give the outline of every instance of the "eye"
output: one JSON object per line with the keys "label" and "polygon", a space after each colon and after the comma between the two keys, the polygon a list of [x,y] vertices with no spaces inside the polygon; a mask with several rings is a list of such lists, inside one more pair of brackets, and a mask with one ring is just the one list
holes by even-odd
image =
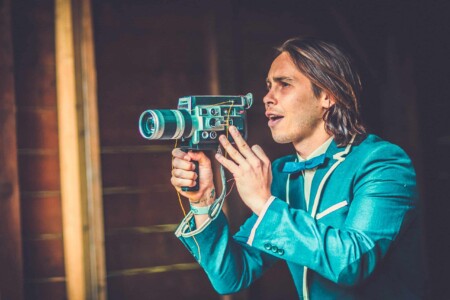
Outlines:
{"label": "eye", "polygon": [[280,84],[283,88],[284,87],[290,86],[290,83],[283,81],[281,81]]}

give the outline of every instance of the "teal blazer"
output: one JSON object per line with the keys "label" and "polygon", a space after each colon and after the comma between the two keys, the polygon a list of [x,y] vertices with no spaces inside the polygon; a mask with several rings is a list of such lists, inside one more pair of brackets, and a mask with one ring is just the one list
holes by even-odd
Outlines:
{"label": "teal blazer", "polygon": [[287,263],[300,299],[422,299],[424,290],[421,257],[419,214],[415,172],[409,158],[402,149],[373,135],[359,137],[348,147],[338,147],[334,140],[327,149],[325,164],[316,169],[311,188],[309,207],[305,207],[302,173],[286,174],[281,171],[285,163],[297,159],[295,154],[278,159],[272,163],[273,178],[271,202],[264,214],[250,216],[233,237],[230,233],[227,219],[221,211],[211,223],[196,235],[192,215],[185,218],[180,226],[185,232],[189,230],[194,237],[184,237],[178,229],[177,235],[204,269],[217,292],[223,294],[233,293],[246,288],[276,262],[283,261]]}

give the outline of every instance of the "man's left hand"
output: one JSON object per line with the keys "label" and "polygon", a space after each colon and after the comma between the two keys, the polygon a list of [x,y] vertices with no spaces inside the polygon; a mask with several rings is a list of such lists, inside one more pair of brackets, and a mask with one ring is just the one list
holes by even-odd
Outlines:
{"label": "man's left hand", "polygon": [[231,159],[226,158],[220,154],[216,154],[216,159],[227,169],[233,174],[239,194],[244,202],[254,213],[258,215],[266,202],[267,202],[271,195],[270,189],[272,181],[271,163],[261,147],[257,145],[249,147],[235,126],[230,126],[229,131],[235,142],[237,149],[232,145],[224,135],[220,136],[219,141]]}

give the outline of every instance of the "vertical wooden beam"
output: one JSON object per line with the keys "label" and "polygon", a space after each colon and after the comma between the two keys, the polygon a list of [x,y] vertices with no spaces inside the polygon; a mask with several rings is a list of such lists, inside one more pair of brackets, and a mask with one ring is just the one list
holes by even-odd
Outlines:
{"label": "vertical wooden beam", "polygon": [[60,168],[64,247],[64,261],[66,273],[67,296],[69,300],[86,299],[87,294],[86,290],[87,274],[85,262],[87,258],[84,247],[84,234],[83,230],[84,220],[84,213],[80,173],[81,159],[79,151],[80,147],[79,125],[77,105],[74,44],[71,0],[55,0],[55,7],[56,82],[58,116]]}
{"label": "vertical wooden beam", "polygon": [[75,64],[71,0],[56,0],[55,5],[56,84],[57,90],[58,121],[59,137],[61,192],[63,223],[63,236],[67,294],[69,300],[86,299],[87,293],[86,289],[87,273],[85,262],[87,258],[84,247],[84,234],[83,230],[84,220],[84,213],[81,185],[81,168],[79,125],[77,108]]}
{"label": "vertical wooden beam", "polygon": [[82,0],[74,2],[74,31],[77,91],[79,107],[82,107],[82,114],[79,115],[81,130],[85,134],[81,140],[81,154],[85,171],[82,180],[86,197],[87,229],[87,252],[89,264],[89,299],[103,300],[107,298],[106,279],[106,268],[104,244],[104,231],[102,185],[101,173],[100,150],[97,91],[94,42],[91,0]]}
{"label": "vertical wooden beam", "polygon": [[0,299],[23,299],[23,293],[22,250],[20,212],[20,203],[18,181],[18,170],[16,128],[16,111],[14,87],[14,77],[13,48],[11,34],[11,4],[10,0],[6,0],[0,2],[0,94],[0,267]]}
{"label": "vertical wooden beam", "polygon": [[57,91],[61,189],[63,220],[64,246],[67,289],[69,299],[106,299],[106,273],[104,249],[103,212],[102,201],[99,133],[98,122],[96,75],[95,66],[91,6],[90,0],[75,1],[72,6],[71,0],[56,0],[55,10],[56,18],[56,57]]}

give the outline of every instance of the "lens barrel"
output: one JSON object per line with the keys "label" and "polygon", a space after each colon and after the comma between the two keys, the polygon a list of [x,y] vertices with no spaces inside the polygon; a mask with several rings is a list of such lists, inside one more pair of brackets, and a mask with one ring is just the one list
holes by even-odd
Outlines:
{"label": "lens barrel", "polygon": [[165,140],[170,139],[189,138],[193,133],[192,118],[188,111],[183,109],[181,110],[147,110],[142,113],[139,120],[139,128],[141,135],[145,138],[150,140],[159,139]]}

